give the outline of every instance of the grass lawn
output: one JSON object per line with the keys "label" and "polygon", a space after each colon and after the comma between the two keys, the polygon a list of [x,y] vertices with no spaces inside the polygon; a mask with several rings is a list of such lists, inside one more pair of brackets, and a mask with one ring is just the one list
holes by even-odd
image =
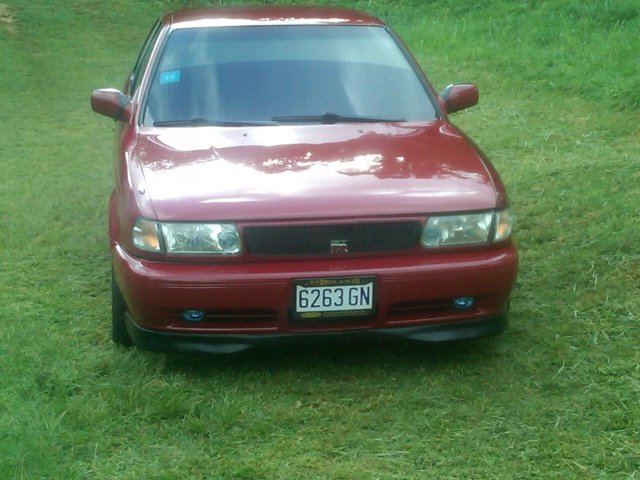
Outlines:
{"label": "grass lawn", "polygon": [[393,343],[327,345],[311,349],[260,351],[232,357],[177,357],[118,348],[110,342],[110,264],[106,232],[107,201],[111,187],[112,122],[91,112],[88,96],[95,87],[121,86],[154,19],[168,8],[197,2],[65,0],[6,0],[0,3],[0,227],[0,479],[195,479],[631,479],[640,478],[640,98],[640,5],[637,0],[490,0],[462,2],[453,0],[369,0],[334,2],[366,9],[387,19],[404,38],[438,89],[453,81],[477,81],[481,94],[480,106],[452,117],[495,162],[510,192],[522,269],[513,298],[510,330],[498,337],[475,342],[431,346]]}

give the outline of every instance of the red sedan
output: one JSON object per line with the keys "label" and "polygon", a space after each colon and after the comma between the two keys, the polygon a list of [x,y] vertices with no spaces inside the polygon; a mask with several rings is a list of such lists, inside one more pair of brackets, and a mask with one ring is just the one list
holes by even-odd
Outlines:
{"label": "red sedan", "polygon": [[478,92],[473,84],[451,85],[438,95],[397,35],[380,20],[362,12],[335,8],[267,7],[188,10],[166,14],[153,26],[123,91],[105,88],[92,92],[92,109],[116,120],[115,184],[109,205],[109,232],[113,269],[113,341],[150,350],[192,352],[233,352],[261,343],[296,342],[339,335],[401,337],[425,341],[469,339],[498,333],[506,328],[509,298],[517,276],[518,255],[511,237],[511,215],[503,183],[485,155],[447,119],[448,114],[477,104]]}

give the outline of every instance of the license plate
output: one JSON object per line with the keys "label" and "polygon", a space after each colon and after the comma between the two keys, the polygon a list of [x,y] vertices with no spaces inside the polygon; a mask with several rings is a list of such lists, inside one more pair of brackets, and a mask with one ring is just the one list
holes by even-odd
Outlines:
{"label": "license plate", "polygon": [[330,278],[298,280],[294,282],[294,318],[298,320],[317,320],[344,317],[367,316],[373,313],[375,305],[375,279],[371,277],[355,277],[353,278]]}

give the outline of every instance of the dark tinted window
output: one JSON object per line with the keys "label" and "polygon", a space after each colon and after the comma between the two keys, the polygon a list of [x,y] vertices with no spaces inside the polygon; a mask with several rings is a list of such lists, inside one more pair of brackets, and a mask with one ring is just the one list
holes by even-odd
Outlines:
{"label": "dark tinted window", "polygon": [[150,56],[160,31],[160,21],[155,23],[147,37],[139,54],[138,58],[130,76],[126,91],[127,95],[132,95],[139,83],[142,74]]}
{"label": "dark tinted window", "polygon": [[275,117],[314,116],[329,112],[336,115],[412,121],[432,120],[436,115],[425,89],[412,66],[387,30],[381,27],[358,26],[244,26],[240,27],[195,28],[174,30],[168,39],[148,93],[144,124],[149,125],[158,122],[190,119],[197,117],[214,121],[269,121]]}

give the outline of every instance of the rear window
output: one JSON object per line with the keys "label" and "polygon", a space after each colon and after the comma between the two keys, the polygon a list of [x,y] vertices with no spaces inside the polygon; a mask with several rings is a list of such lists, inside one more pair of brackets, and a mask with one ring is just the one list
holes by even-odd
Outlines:
{"label": "rear window", "polygon": [[425,121],[435,119],[435,110],[423,84],[399,46],[385,28],[373,26],[325,26],[248,26],[175,29],[169,36],[149,87],[143,124],[152,125],[156,122],[188,121],[192,119],[204,119],[214,122],[269,122],[278,117],[315,116],[327,114],[349,117],[365,117],[403,121]]}

